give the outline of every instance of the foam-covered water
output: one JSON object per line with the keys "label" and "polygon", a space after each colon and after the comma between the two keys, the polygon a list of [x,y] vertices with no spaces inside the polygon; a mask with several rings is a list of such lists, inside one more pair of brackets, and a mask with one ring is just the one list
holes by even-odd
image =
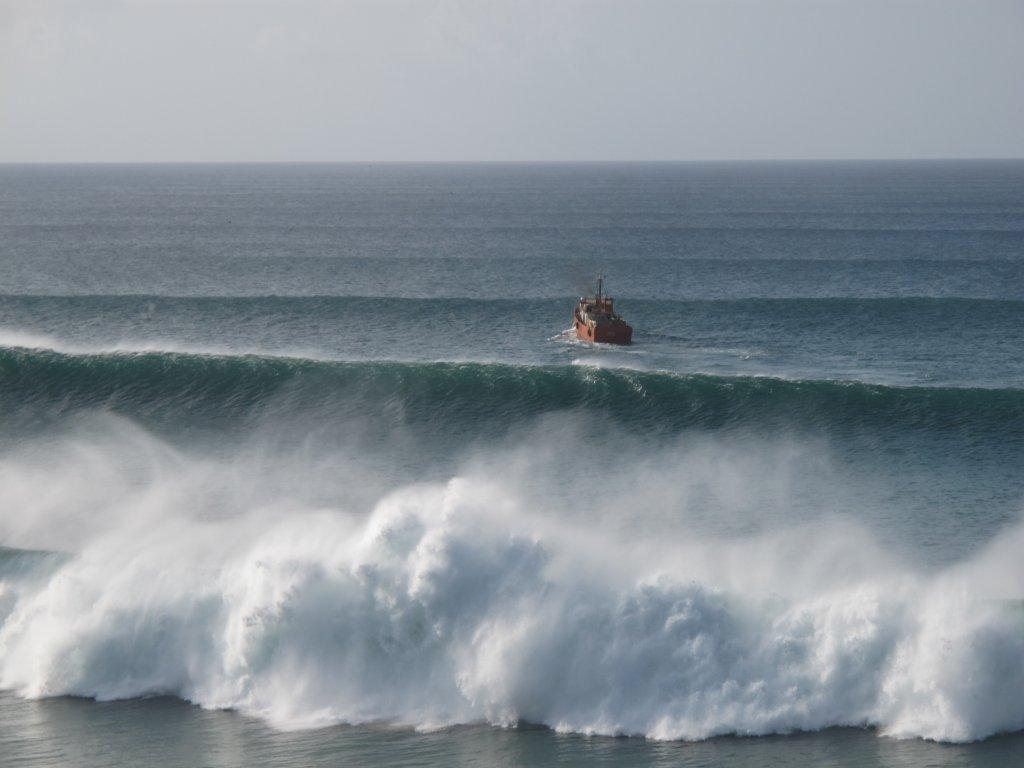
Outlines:
{"label": "foam-covered water", "polygon": [[[207,707],[238,709],[283,727],[385,721],[428,728],[481,721],[506,726],[523,720],[565,731],[697,740],[724,733],[752,735],[871,724],[887,734],[963,742],[1015,729],[1024,715],[1024,618],[1013,587],[1024,577],[1019,558],[1024,529],[1016,526],[972,559],[927,577],[890,563],[865,532],[837,524],[725,542],[693,537],[667,545],[652,531],[631,538],[606,535],[590,520],[566,520],[555,510],[528,509],[511,489],[473,476],[395,489],[364,518],[338,509],[289,509],[285,499],[267,499],[249,509],[198,518],[179,509],[217,469],[185,465],[168,478],[106,491],[107,520],[94,522],[86,545],[69,560],[55,559],[35,568],[5,568],[0,675],[2,686],[30,697],[70,694],[103,700],[170,694]],[[790,561],[813,543],[814,555],[795,565]]]}
{"label": "foam-covered water", "polygon": [[[0,225],[8,234],[0,300],[0,683],[0,747],[16,761],[103,765],[102,744],[116,745],[122,764],[146,762],[147,738],[160,738],[168,764],[324,764],[334,761],[424,764],[704,762],[711,764],[997,764],[1019,750],[1024,717],[1024,479],[1024,400],[1019,283],[1024,173],[1013,163],[888,166],[414,167],[2,169],[21,195],[0,194]],[[638,335],[631,349],[606,349],[564,338],[573,274],[602,262]],[[176,732],[201,746],[184,753]]]}

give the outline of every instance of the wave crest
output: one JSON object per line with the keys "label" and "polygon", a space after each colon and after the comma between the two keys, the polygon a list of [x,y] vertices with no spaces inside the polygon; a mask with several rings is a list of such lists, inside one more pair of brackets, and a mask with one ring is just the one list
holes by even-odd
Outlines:
{"label": "wave crest", "polygon": [[659,430],[744,424],[770,429],[784,426],[838,428],[864,426],[879,429],[991,430],[1017,437],[1024,429],[1024,390],[897,387],[852,382],[733,377],[571,366],[522,366],[492,363],[337,362],[244,355],[203,355],[168,352],[71,354],[42,349],[0,348],[0,411],[28,424],[83,409],[102,408],[147,421],[173,424],[184,420],[249,423],[261,417],[285,417],[317,421],[373,415],[390,423],[484,431],[495,424],[511,426],[526,418],[563,410],[591,411],[631,429]]}

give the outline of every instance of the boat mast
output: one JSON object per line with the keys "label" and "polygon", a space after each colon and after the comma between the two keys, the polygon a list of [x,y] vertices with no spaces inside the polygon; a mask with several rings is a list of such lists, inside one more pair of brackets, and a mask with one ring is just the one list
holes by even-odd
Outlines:
{"label": "boat mast", "polygon": [[602,299],[603,278],[603,274],[599,274],[598,280],[597,297],[597,304],[600,306]]}

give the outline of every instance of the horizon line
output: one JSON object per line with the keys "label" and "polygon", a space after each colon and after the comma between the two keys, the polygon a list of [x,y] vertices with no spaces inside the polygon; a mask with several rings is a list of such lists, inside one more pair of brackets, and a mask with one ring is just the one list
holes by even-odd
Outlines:
{"label": "horizon line", "polygon": [[508,160],[486,159],[390,159],[346,160],[328,159],[302,160],[261,160],[243,159],[221,160],[162,160],[158,159],[130,160],[0,160],[0,166],[113,165],[631,165],[675,164],[810,163],[891,163],[972,162],[1024,162],[1024,156],[962,156],[958,157],[826,157],[748,158],[658,159],[514,159]]}

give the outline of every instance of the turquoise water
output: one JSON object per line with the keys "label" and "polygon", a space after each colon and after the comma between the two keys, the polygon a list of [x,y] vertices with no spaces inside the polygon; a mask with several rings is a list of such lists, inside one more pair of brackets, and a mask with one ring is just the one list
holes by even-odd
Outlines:
{"label": "turquoise water", "polygon": [[[1020,753],[1024,717],[1024,627],[1021,622],[1024,485],[1024,162],[601,165],[5,166],[0,174],[0,552],[0,763],[132,765],[160,756],[167,765],[352,764],[676,764],[1003,765]],[[585,346],[566,333],[573,301],[600,270],[636,333],[631,348]]]}

